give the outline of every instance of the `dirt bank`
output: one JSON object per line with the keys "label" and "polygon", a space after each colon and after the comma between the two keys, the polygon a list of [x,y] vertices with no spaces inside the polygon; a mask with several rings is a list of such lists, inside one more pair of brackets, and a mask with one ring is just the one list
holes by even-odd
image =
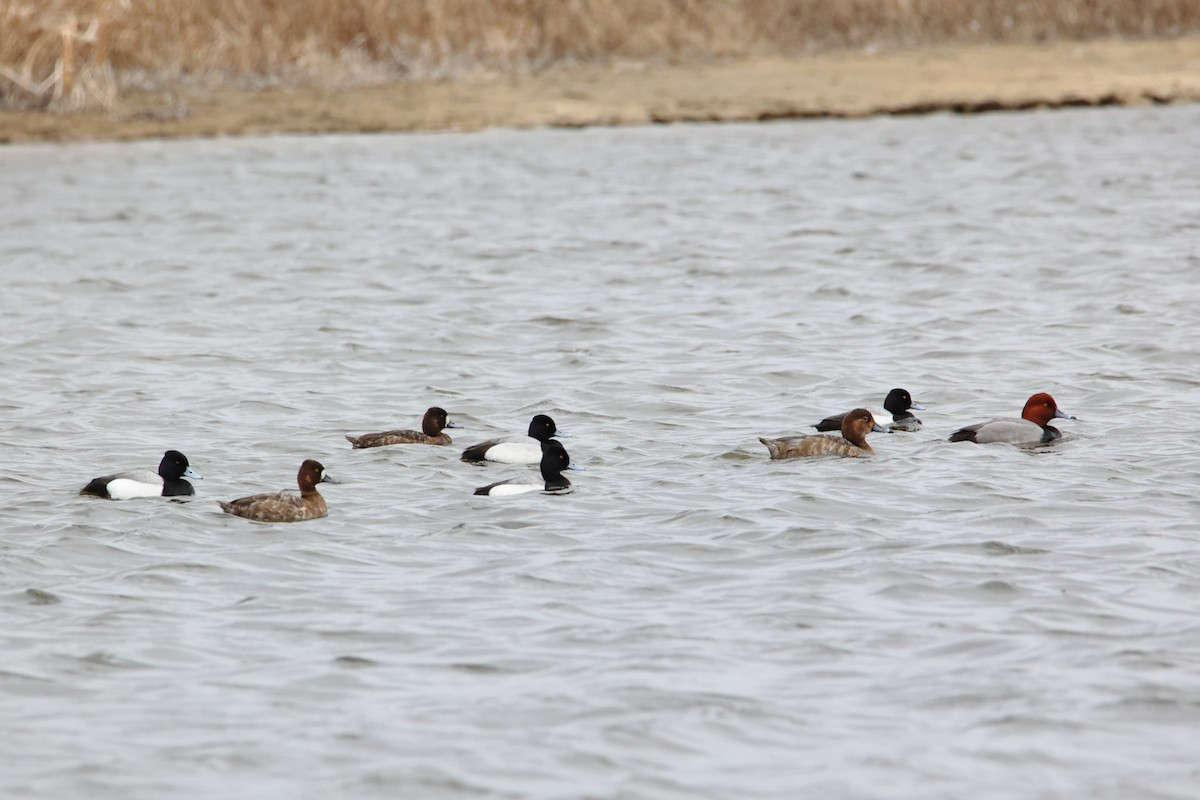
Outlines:
{"label": "dirt bank", "polygon": [[402,82],[337,90],[289,87],[250,92],[223,90],[201,94],[167,93],[124,96],[117,111],[70,114],[0,111],[0,142],[122,140],[155,137],[228,136],[283,133],[473,130],[489,127],[582,126],[921,113],[943,110],[965,112],[1084,105],[1200,101],[1200,37],[1178,39],[1133,42],[1112,40],[1037,46],[958,47],[875,54],[846,53],[676,66],[580,66],[526,76],[482,75],[447,82]]}

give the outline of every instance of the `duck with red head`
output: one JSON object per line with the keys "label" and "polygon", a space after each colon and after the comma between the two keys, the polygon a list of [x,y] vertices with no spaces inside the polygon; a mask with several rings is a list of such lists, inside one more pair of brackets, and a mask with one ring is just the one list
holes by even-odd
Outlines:
{"label": "duck with red head", "polygon": [[890,433],[888,429],[878,424],[869,410],[860,407],[844,414],[841,425],[841,436],[815,435],[785,437],[778,439],[758,438],[768,449],[772,460],[831,455],[842,457],[856,457],[869,455],[874,452],[865,439],[869,432]]}
{"label": "duck with red head", "polygon": [[1057,428],[1048,424],[1053,419],[1057,418],[1074,420],[1076,418],[1059,409],[1053,397],[1045,392],[1032,395],[1025,405],[1020,419],[1001,418],[961,428],[949,437],[950,442],[969,441],[983,444],[1000,442],[1022,445],[1032,445],[1049,443],[1061,438],[1062,434]]}
{"label": "duck with red head", "polygon": [[269,493],[250,496],[219,504],[226,513],[261,522],[296,522],[328,516],[326,502],[316,489],[318,483],[337,483],[319,462],[310,459],[303,462],[296,477],[301,492],[299,496],[286,492]]}
{"label": "duck with red head", "polygon": [[451,422],[446,411],[439,407],[430,407],[424,414],[421,432],[408,429],[366,434],[359,436],[345,435],[355,449],[404,444],[423,444],[444,446],[452,444],[452,438],[443,432],[443,428],[460,428],[458,424]]}

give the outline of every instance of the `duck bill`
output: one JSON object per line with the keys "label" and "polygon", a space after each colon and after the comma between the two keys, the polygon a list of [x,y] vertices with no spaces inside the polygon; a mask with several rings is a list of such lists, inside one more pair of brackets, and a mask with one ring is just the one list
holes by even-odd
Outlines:
{"label": "duck bill", "polygon": [[915,410],[922,411],[927,410],[925,406],[919,404],[913,403],[910,407],[910,409]]}
{"label": "duck bill", "polygon": [[894,432],[891,429],[883,427],[879,423],[875,422],[871,429],[873,432],[882,433],[890,433]]}
{"label": "duck bill", "polygon": [[1072,420],[1076,420],[1076,417],[1068,414],[1060,409],[1056,409],[1054,417],[1059,418]]}
{"label": "duck bill", "polygon": [[183,473],[183,477],[191,478],[196,479],[203,479],[202,475],[188,467]]}
{"label": "duck bill", "polygon": [[447,421],[444,427],[447,428],[462,428],[465,427],[455,422]]}
{"label": "duck bill", "polygon": [[577,464],[573,463],[569,463],[566,469],[576,471],[586,471],[586,467]]}
{"label": "duck bill", "polygon": [[561,430],[556,430],[552,437],[559,438],[571,438],[571,435]]}
{"label": "duck bill", "polygon": [[319,482],[320,483],[341,484],[343,482],[334,478],[327,473],[322,476]]}

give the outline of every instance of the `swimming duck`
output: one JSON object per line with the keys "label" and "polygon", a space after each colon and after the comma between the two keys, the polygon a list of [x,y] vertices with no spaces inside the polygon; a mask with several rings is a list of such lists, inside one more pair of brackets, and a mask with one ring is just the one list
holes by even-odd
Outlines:
{"label": "swimming duck", "polygon": [[202,475],[192,470],[186,457],[179,451],[167,450],[160,462],[157,473],[147,470],[128,471],[93,479],[80,491],[80,495],[92,495],[107,499],[122,500],[140,497],[167,496],[188,496],[196,494],[193,485],[183,478],[202,479]]}
{"label": "swimming duck", "polygon": [[357,449],[411,443],[435,445],[449,445],[453,443],[450,436],[442,432],[444,428],[460,428],[461,426],[450,421],[446,411],[439,407],[431,407],[425,412],[422,423],[422,431],[406,430],[395,430],[358,436],[345,435],[345,438]]}
{"label": "swimming duck", "polygon": [[576,470],[582,468],[571,464],[569,455],[561,443],[556,441],[548,441],[544,446],[540,462],[541,482],[529,476],[506,480],[478,488],[474,491],[475,495],[494,496],[511,496],[541,490],[553,493],[565,493],[570,490],[571,482],[561,474],[563,470]]}
{"label": "swimming duck", "polygon": [[1052,442],[1062,437],[1061,431],[1048,424],[1051,419],[1058,418],[1074,420],[1076,418],[1060,410],[1052,396],[1045,392],[1032,395],[1027,401],[1022,412],[1021,419],[1001,418],[961,428],[949,437],[950,442],[967,441],[979,443],[991,443],[1000,442],[1026,445]]}
{"label": "swimming duck", "polygon": [[[901,388],[894,388],[888,394],[883,404],[883,413],[872,410],[873,416],[877,419],[886,419],[890,417],[892,421],[887,425],[891,430],[911,432],[920,430],[922,426],[921,420],[911,413],[910,409],[925,410],[923,406],[914,403],[909,392]],[[819,431],[840,431],[844,414],[827,417],[813,426]]]}
{"label": "swimming duck", "polygon": [[568,435],[557,430],[554,420],[547,415],[539,414],[531,419],[527,435],[536,441],[530,442],[507,439],[493,439],[469,447],[462,453],[461,460],[471,462],[493,462],[511,464],[540,464],[542,457],[542,444],[549,441],[552,437]]}
{"label": "swimming duck", "polygon": [[337,483],[319,462],[309,459],[302,463],[297,476],[300,492],[299,496],[286,492],[268,493],[245,497],[228,502],[218,502],[224,512],[253,520],[265,522],[293,522],[325,517],[327,513],[326,502],[316,489],[318,483]]}
{"label": "swimming duck", "polygon": [[889,430],[876,423],[870,411],[860,407],[844,415],[841,426],[841,436],[816,435],[796,436],[774,439],[758,438],[768,449],[772,459],[786,459],[798,457],[813,457],[827,454],[848,457],[869,455],[874,452],[865,439],[869,432],[889,433]]}

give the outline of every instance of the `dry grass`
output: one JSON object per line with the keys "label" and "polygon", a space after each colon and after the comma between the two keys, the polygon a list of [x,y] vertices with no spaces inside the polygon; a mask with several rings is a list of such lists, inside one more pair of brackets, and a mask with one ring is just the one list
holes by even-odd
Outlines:
{"label": "dry grass", "polygon": [[59,108],[112,107],[121,88],[306,83],[329,86],[418,77],[453,77],[474,70],[527,71],[565,63],[610,60],[667,62],[854,48],[884,49],[958,43],[1030,43],[1114,36],[1146,38],[1200,33],[1200,0],[0,0],[0,106]]}

